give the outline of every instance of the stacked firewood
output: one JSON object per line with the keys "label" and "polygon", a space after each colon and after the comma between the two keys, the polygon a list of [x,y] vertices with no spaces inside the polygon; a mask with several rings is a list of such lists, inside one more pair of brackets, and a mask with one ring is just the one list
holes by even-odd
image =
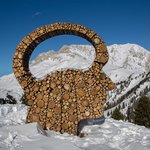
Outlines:
{"label": "stacked firewood", "polygon": [[[101,70],[108,60],[108,53],[106,47],[104,43],[95,32],[82,26],[77,24],[65,23],[56,23],[41,27],[32,32],[21,41],[17,47],[15,52],[14,57],[13,63],[14,73],[18,81],[24,90],[26,96],[27,102],[30,107],[27,118],[27,122],[39,122],[44,129],[49,129],[61,132],[62,133],[66,132],[71,133],[76,135],[79,121],[83,119],[94,118],[98,118],[102,116],[104,112],[103,105],[106,99],[106,91],[111,90],[116,86],[112,82]],[[29,66],[29,59],[33,51],[39,43],[47,39],[60,34],[70,34],[80,36],[86,39],[92,43],[95,48],[96,52],[95,60],[89,70],[84,71],[82,70],[75,70],[71,69],[55,71],[48,75],[42,80],[38,80],[30,73]]]}

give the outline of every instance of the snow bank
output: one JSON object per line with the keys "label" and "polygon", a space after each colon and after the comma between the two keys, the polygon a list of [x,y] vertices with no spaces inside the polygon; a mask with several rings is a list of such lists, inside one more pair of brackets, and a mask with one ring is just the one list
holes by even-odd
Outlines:
{"label": "snow bank", "polygon": [[66,133],[62,134],[52,131],[44,131],[41,126],[36,123],[24,124],[27,112],[27,107],[23,105],[4,105],[0,107],[0,119],[1,123],[0,132],[0,150],[61,150],[101,150],[150,150],[150,130],[143,127],[139,126],[129,123],[120,121],[116,121],[112,119],[106,119],[105,123],[101,125],[97,125],[89,126],[84,127],[82,131],[85,133],[85,137],[81,138]]}
{"label": "snow bank", "polygon": [[13,125],[24,124],[26,118],[27,110],[27,106],[26,106],[22,104],[16,104],[14,105],[8,104],[4,105],[0,105],[0,127],[5,126]]}

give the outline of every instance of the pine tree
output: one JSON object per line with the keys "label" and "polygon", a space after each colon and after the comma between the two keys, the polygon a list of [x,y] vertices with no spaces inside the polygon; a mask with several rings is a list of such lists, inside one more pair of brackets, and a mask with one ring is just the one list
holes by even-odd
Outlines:
{"label": "pine tree", "polygon": [[120,111],[119,108],[116,108],[113,112],[111,116],[113,119],[120,120],[124,120],[124,116],[123,115]]}
{"label": "pine tree", "polygon": [[142,125],[148,128],[150,128],[150,99],[147,97],[141,97],[135,109],[134,115],[135,113],[134,122],[135,124]]}
{"label": "pine tree", "polygon": [[134,114],[132,113],[132,109],[129,105],[128,107],[127,112],[127,119],[129,122],[133,122],[132,121]]}
{"label": "pine tree", "polygon": [[110,114],[108,110],[107,115],[108,117]]}
{"label": "pine tree", "polygon": [[123,101],[122,105],[122,109],[126,108],[125,107],[125,103]]}

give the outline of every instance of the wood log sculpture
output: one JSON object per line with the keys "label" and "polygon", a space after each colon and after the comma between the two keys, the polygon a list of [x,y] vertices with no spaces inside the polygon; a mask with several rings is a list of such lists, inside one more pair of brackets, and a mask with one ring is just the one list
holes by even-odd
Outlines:
{"label": "wood log sculpture", "polygon": [[[105,74],[101,72],[102,68],[108,60],[108,54],[107,49],[104,43],[97,34],[93,31],[81,25],[69,23],[54,23],[56,24],[51,24],[38,28],[25,37],[23,39],[19,44],[16,49],[14,56],[13,63],[13,67],[15,76],[22,87],[26,96],[27,103],[30,107],[28,113],[26,123],[34,122],[38,122],[44,129],[49,129],[61,132],[62,133],[67,132],[76,135],[79,121],[83,119],[94,118],[98,118],[103,116],[104,110],[103,105],[106,99],[106,91],[114,89],[114,84]],[[42,80],[38,80],[30,73],[29,68],[29,59],[33,51],[39,43],[47,39],[57,35],[61,35],[63,34],[69,34],[79,36],[84,38],[88,40],[95,48],[96,52],[96,56],[94,61],[89,69],[85,71],[81,70],[76,70],[70,69],[55,71],[48,75]]]}

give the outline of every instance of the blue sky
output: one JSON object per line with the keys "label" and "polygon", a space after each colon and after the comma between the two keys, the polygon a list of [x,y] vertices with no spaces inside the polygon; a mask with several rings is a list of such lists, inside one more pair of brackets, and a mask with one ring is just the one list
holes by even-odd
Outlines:
{"label": "blue sky", "polygon": [[[12,71],[12,61],[16,46],[17,46],[23,37],[36,28],[42,26],[46,24],[50,24],[56,22],[69,22],[81,24],[92,29],[93,30],[98,33],[101,38],[105,41],[107,45],[115,44],[134,43],[138,44],[142,46],[148,50],[150,50],[150,0],[0,0],[0,65],[0,76],[11,73]],[[65,45],[76,44],[88,44],[88,42],[81,38],[73,36],[67,35],[65,36],[60,36],[49,39],[43,43],[38,46],[32,55],[31,60],[39,54],[39,53],[53,49],[54,50],[58,50],[61,46]]]}

